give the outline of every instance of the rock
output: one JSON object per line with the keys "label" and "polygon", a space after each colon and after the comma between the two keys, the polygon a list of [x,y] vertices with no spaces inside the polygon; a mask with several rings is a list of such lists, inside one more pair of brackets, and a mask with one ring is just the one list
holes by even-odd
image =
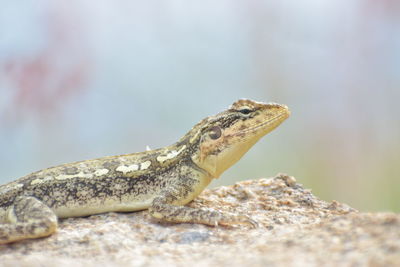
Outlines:
{"label": "rock", "polygon": [[292,177],[282,174],[273,178],[245,181],[232,185],[206,190],[189,206],[206,208],[248,215],[259,223],[259,228],[251,228],[247,226],[221,227],[212,227],[194,224],[176,224],[160,223],[150,217],[146,211],[130,213],[110,213],[81,218],[61,219],[57,233],[47,238],[28,240],[7,245],[0,246],[0,266],[96,266],[100,264],[107,266],[160,266],[299,266],[400,266],[400,214],[388,213],[362,213],[344,204],[334,201],[329,203],[315,197],[310,190],[305,189]]}

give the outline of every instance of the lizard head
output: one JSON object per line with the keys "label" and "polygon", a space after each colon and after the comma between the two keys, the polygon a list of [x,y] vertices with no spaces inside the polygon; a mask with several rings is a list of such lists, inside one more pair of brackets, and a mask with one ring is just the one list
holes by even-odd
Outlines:
{"label": "lizard head", "polygon": [[239,160],[259,139],[282,123],[291,114],[287,106],[273,103],[261,103],[245,99],[241,99],[232,104],[230,108],[214,116],[207,117],[195,126],[186,136],[189,137],[189,142],[193,152],[191,157],[193,162],[202,169],[207,171],[212,177],[217,178],[227,169]]}

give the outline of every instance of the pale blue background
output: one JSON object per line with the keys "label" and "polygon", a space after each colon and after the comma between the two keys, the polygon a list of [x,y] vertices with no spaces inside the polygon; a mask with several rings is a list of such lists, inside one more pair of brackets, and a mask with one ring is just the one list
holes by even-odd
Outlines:
{"label": "pale blue background", "polygon": [[237,164],[212,185],[229,184],[241,180],[272,176],[279,172],[286,172],[295,177],[318,196],[328,201],[335,199],[364,210],[400,210],[400,121],[400,5],[398,1],[297,0],[275,1],[69,1],[32,0],[28,1],[0,1],[0,182],[4,183],[39,169],[67,162],[110,155],[143,151],[147,145],[154,149],[174,142],[201,119],[224,109],[239,97],[287,104],[292,110],[291,118],[259,143]]}

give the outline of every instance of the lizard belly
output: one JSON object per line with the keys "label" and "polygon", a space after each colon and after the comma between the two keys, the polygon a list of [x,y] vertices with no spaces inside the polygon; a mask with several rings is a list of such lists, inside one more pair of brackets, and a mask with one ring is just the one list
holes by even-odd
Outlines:
{"label": "lizard belly", "polygon": [[72,203],[65,205],[53,208],[53,210],[59,218],[78,217],[86,216],[103,213],[110,212],[129,212],[142,210],[146,209],[151,205],[153,198],[147,198],[138,200],[122,202],[118,199],[109,199],[105,201],[91,201],[90,203],[80,204],[75,205]]}

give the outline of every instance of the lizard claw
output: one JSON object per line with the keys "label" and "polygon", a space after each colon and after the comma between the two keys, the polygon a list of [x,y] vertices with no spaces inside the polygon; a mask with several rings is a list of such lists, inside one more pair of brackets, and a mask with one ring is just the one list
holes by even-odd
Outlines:
{"label": "lizard claw", "polygon": [[252,219],[249,216],[245,215],[241,215],[243,216],[239,216],[239,218],[237,219],[239,219],[237,223],[242,224],[246,224],[250,226],[252,227],[250,228],[255,228],[259,227],[259,223],[256,221]]}
{"label": "lizard claw", "polygon": [[246,215],[233,215],[223,214],[221,219],[217,221],[217,225],[224,225],[226,226],[236,224],[244,224],[248,225],[252,228],[256,228],[260,226],[259,225],[258,222],[257,222]]}
{"label": "lizard claw", "polygon": [[258,228],[260,226],[258,222],[250,218],[248,220],[248,224],[251,225],[252,228]]}

